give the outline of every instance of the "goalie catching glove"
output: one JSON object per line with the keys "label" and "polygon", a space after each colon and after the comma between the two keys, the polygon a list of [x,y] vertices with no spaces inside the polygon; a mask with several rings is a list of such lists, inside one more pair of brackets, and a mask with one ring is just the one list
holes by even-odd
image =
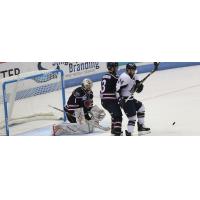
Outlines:
{"label": "goalie catching glove", "polygon": [[92,117],[92,119],[93,119],[100,122],[101,121],[103,120],[106,114],[104,110],[99,108],[96,104],[95,106],[93,106],[90,112],[90,113]]}

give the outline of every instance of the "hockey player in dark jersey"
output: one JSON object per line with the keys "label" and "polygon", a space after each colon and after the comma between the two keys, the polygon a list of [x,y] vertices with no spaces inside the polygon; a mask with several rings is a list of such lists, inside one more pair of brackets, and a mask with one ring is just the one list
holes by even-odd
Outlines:
{"label": "hockey player in dark jersey", "polygon": [[106,131],[110,130],[110,128],[108,127],[102,126],[100,123],[104,118],[106,114],[104,110],[99,108],[97,105],[93,105],[93,95],[92,88],[93,82],[89,79],[84,79],[82,83],[81,87],[76,88],[72,93],[68,100],[67,104],[64,108],[67,117],[69,122],[65,122],[61,124],[53,125],[53,135],[57,136],[62,135],[84,134],[93,133],[95,128],[97,128],[101,130]]}
{"label": "hockey player in dark jersey", "polygon": [[119,78],[116,87],[118,100],[120,105],[123,109],[128,118],[128,124],[126,132],[126,136],[131,136],[134,131],[135,121],[136,123],[136,117],[138,120],[138,124],[137,122],[138,128],[138,135],[142,135],[145,134],[150,133],[150,128],[145,127],[144,123],[145,113],[145,109],[143,103],[135,99],[133,95],[135,91],[139,93],[142,92],[143,88],[143,84],[141,84],[136,72],[137,69],[135,64],[129,63],[126,66],[126,72],[122,73]]}
{"label": "hockey player in dark jersey", "polygon": [[113,134],[115,136],[120,136],[122,133],[121,129],[122,121],[122,114],[121,109],[118,103],[118,101],[116,97],[116,84],[118,80],[117,69],[118,71],[118,63],[116,62],[108,62],[107,65],[108,72],[102,77],[101,84],[101,89],[100,93],[101,101],[102,106],[110,113],[111,117],[111,134]]}
{"label": "hockey player in dark jersey", "polygon": [[76,121],[75,110],[79,108],[83,108],[84,114],[86,120],[91,120],[90,111],[93,106],[93,94],[92,90],[93,82],[89,79],[84,79],[82,83],[81,87],[76,88],[72,93],[68,100],[67,104],[64,108],[64,112],[65,111],[69,122],[74,123],[78,122]]}

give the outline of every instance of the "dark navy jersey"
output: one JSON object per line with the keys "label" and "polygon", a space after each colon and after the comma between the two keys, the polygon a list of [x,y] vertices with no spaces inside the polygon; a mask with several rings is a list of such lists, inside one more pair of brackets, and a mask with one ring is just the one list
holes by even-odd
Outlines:
{"label": "dark navy jersey", "polygon": [[84,111],[90,111],[93,105],[93,93],[92,91],[88,91],[86,90],[82,87],[77,87],[72,93],[68,100],[67,104],[64,109],[65,109],[66,112],[71,111],[78,108],[84,108]]}
{"label": "dark navy jersey", "polygon": [[116,99],[116,84],[118,80],[118,75],[115,75],[108,72],[108,73],[105,74],[102,78],[101,83],[101,87],[100,96],[102,100],[107,99]]}

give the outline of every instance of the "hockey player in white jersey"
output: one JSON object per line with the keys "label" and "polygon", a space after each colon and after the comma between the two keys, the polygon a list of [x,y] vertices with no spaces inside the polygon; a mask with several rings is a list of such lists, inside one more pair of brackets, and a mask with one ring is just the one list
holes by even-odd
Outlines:
{"label": "hockey player in white jersey", "polygon": [[119,78],[116,87],[116,89],[118,101],[120,105],[123,109],[125,113],[128,118],[128,124],[126,132],[126,136],[130,136],[133,134],[136,121],[137,118],[138,120],[137,124],[138,126],[138,135],[142,135],[150,133],[150,128],[146,128],[144,124],[145,113],[145,109],[143,103],[139,101],[134,98],[133,93],[136,92],[140,93],[143,89],[143,84],[141,84],[138,77],[136,73],[137,68],[135,64],[129,63],[126,66],[126,72],[122,73]]}

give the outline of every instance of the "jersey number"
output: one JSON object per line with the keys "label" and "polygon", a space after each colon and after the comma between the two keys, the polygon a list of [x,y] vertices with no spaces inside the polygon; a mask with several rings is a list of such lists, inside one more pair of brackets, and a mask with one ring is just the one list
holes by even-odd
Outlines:
{"label": "jersey number", "polygon": [[101,93],[104,93],[105,91],[106,80],[103,80],[101,83]]}

